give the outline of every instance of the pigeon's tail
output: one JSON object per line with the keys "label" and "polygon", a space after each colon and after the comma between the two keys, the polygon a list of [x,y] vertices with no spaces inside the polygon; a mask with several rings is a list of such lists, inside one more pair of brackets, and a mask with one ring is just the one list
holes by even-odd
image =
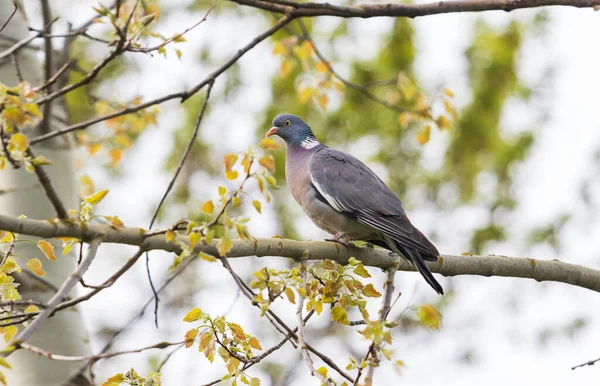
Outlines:
{"label": "pigeon's tail", "polygon": [[391,250],[405,257],[419,272],[430,286],[439,294],[443,295],[444,293],[443,288],[435,278],[423,260],[434,261],[438,260],[436,255],[435,260],[429,255],[423,257],[420,252],[412,248],[404,246],[395,241],[396,240],[386,239],[387,243]]}

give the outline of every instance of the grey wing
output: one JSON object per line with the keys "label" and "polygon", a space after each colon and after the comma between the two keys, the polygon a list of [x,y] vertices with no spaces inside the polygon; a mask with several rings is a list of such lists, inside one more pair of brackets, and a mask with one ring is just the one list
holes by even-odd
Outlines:
{"label": "grey wing", "polygon": [[406,215],[401,201],[374,172],[359,160],[350,155],[331,148],[325,148],[316,152],[311,158],[309,165],[312,185],[317,189],[331,207],[354,218],[359,222],[375,229],[398,241],[402,244],[416,249],[426,254],[433,254],[437,257],[437,251],[425,236],[413,226]]}

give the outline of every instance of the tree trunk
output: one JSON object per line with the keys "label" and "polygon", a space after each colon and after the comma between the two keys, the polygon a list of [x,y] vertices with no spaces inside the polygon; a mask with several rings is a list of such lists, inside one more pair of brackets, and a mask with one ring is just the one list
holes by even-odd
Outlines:
{"label": "tree trunk", "polygon": [[[51,360],[20,349],[8,358],[13,369],[5,372],[9,386],[18,386],[85,385],[90,383],[81,376],[76,376],[83,363],[64,362]],[[0,196],[0,213],[14,216],[25,215],[32,218],[48,219],[56,216],[53,208],[39,184],[35,174],[27,172],[24,168],[13,170],[8,163],[7,168],[0,172],[0,189],[18,189]],[[68,355],[89,355],[90,351],[88,335],[79,310],[74,308],[58,313],[49,319],[27,342],[54,353]],[[53,162],[51,166],[44,166],[59,196],[67,209],[77,208],[79,203],[74,155],[64,138],[59,142],[35,148],[36,155],[42,154]],[[61,255],[61,242],[54,242],[58,262],[48,261],[34,243],[21,242],[16,245],[15,254],[29,258],[37,257],[42,261],[47,274],[45,278],[57,288],[75,267],[77,257],[73,254]],[[43,83],[43,67],[37,51],[27,48],[18,51],[17,61],[22,77],[34,87]],[[47,301],[53,294],[55,290],[24,274],[20,274],[18,278],[20,285],[19,290],[24,300]],[[26,23],[21,13],[17,12],[2,32],[2,36],[20,40],[29,35]],[[12,59],[0,64],[0,82],[12,87],[20,82]],[[0,1],[0,25],[12,12],[14,7],[12,1]],[[56,100],[52,106],[52,115],[66,117],[64,108]],[[15,42],[0,39],[0,53]],[[18,264],[25,270],[26,259],[16,258]],[[31,136],[36,134],[36,128],[30,128],[26,135]],[[20,240],[33,238],[22,236]],[[54,124],[53,119],[50,123],[50,129]]]}

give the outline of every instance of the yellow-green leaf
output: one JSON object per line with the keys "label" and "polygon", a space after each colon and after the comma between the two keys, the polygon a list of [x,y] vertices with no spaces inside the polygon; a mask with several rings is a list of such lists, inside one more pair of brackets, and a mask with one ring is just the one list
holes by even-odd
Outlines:
{"label": "yellow-green leaf", "polygon": [[284,291],[290,303],[295,304],[296,304],[295,298],[295,294],[291,288],[290,287],[286,287]]}
{"label": "yellow-green leaf", "polygon": [[199,255],[203,260],[211,262],[213,262],[217,260],[212,256],[203,252],[200,252]]}
{"label": "yellow-green leaf", "polygon": [[325,73],[329,71],[329,67],[327,63],[320,61],[315,65],[315,67],[318,72]]}
{"label": "yellow-green leaf", "polygon": [[0,358],[0,365],[9,369],[13,369],[12,368],[11,366],[5,358],[1,357]]}
{"label": "yellow-green leaf", "polygon": [[342,324],[346,324],[350,323],[348,321],[347,314],[346,310],[339,305],[337,305],[332,308],[331,312],[331,316],[332,320]]}
{"label": "yellow-green leaf", "polygon": [[245,340],[245,335],[244,331],[241,326],[235,323],[229,322],[228,321],[227,326],[228,326],[235,337],[240,340]]}
{"label": "yellow-green leaf", "polygon": [[2,329],[1,330],[4,335],[4,338],[6,342],[9,342],[12,338],[18,331],[18,329],[16,326],[12,325],[10,326],[2,327]]}
{"label": "yellow-green leaf", "polygon": [[117,384],[117,385],[124,381],[125,379],[124,375],[121,373],[119,373],[107,379],[107,383],[106,381],[102,386],[104,386],[108,384],[112,385],[113,384]]}
{"label": "yellow-green leaf", "polygon": [[364,278],[370,278],[371,276],[367,270],[365,268],[363,264],[358,264],[353,271],[356,274]]}
{"label": "yellow-green leaf", "polygon": [[171,231],[172,230],[167,230],[166,234],[165,232],[165,237],[167,242],[173,242],[175,239],[175,232]]}
{"label": "yellow-green leaf", "polygon": [[185,335],[185,339],[186,343],[185,342],[185,347],[188,348],[192,346],[199,332],[200,331],[196,329],[192,329],[188,331],[187,331]]}
{"label": "yellow-green leaf", "polygon": [[[13,134],[9,141],[9,144],[10,148],[20,151],[24,151],[27,149],[28,145],[28,139],[24,134],[20,133],[17,133]],[[16,123],[19,124],[21,123]]]}
{"label": "yellow-green leaf", "polygon": [[21,273],[21,269],[16,262],[12,256],[9,256],[5,261],[1,268],[0,269],[3,273],[9,274],[16,271]]}
{"label": "yellow-green leaf", "polygon": [[321,375],[326,378],[328,373],[328,372],[327,368],[323,367],[321,367],[319,368],[315,371]]}
{"label": "yellow-green leaf", "polygon": [[324,110],[326,110],[329,100],[326,94],[325,93],[321,93],[317,98],[317,101],[320,107]]}
{"label": "yellow-green leaf", "polygon": [[436,123],[440,130],[444,130],[449,128],[450,127],[450,123],[449,119],[445,116],[440,116],[436,121]]}
{"label": "yellow-green leaf", "polygon": [[40,155],[36,157],[31,161],[33,165],[40,166],[49,165],[53,163],[48,159],[42,155]]}
{"label": "yellow-green leaf", "polygon": [[368,297],[375,297],[373,298],[381,297],[381,293],[380,293],[375,289],[371,283],[368,283],[363,290],[364,295]]}
{"label": "yellow-green leaf", "polygon": [[225,236],[223,236],[218,241],[216,246],[220,256],[226,256],[227,253],[232,249],[233,245],[231,239]]}
{"label": "yellow-green leaf", "polygon": [[282,42],[278,41],[274,43],[274,44],[272,53],[275,55],[279,55],[283,54],[286,50],[285,47]]}
{"label": "yellow-green leaf", "polygon": [[298,94],[298,99],[300,103],[304,104],[308,102],[312,97],[314,92],[314,89],[310,88],[304,88],[300,90],[299,90],[297,96]]}
{"label": "yellow-green leaf", "polygon": [[11,242],[14,240],[14,236],[12,232],[4,231],[0,231],[0,243],[4,243]]}
{"label": "yellow-green leaf", "polygon": [[419,144],[422,145],[426,144],[430,139],[430,135],[431,127],[430,125],[426,125],[425,127],[418,131],[416,137]]}
{"label": "yellow-green leaf", "polygon": [[201,209],[204,213],[211,214],[213,213],[214,209],[214,205],[212,201],[213,200],[208,200],[202,205]]}
{"label": "yellow-green leaf", "polygon": [[261,384],[261,383],[260,379],[256,377],[252,377],[250,380],[250,386],[260,386]]}
{"label": "yellow-green leaf", "polygon": [[30,313],[39,311],[39,308],[37,306],[33,305],[29,305],[24,311],[26,313]]}
{"label": "yellow-green leaf", "polygon": [[417,315],[422,325],[435,330],[439,330],[441,326],[441,320],[442,316],[435,306],[431,305],[432,304],[422,305],[422,306],[418,307],[417,311]]}
{"label": "yellow-green leaf", "polygon": [[249,173],[252,163],[252,161],[253,161],[251,157],[247,155],[242,159],[241,164],[243,167],[244,173],[247,174]]}
{"label": "yellow-green leaf", "polygon": [[455,94],[454,93],[451,89],[447,88],[446,87],[443,91],[445,95],[447,95],[449,97],[454,97]]}
{"label": "yellow-green leaf", "polygon": [[260,344],[258,339],[254,337],[250,337],[248,340],[248,342],[252,348],[254,348],[258,350],[262,350],[262,348]]}
{"label": "yellow-green leaf", "polygon": [[196,246],[200,239],[200,234],[195,232],[193,232],[188,236],[189,242],[190,247],[192,248]]}
{"label": "yellow-green leaf", "polygon": [[42,264],[40,260],[36,258],[35,258],[28,260],[27,266],[32,272],[39,276],[45,276],[46,274],[44,270],[42,268]]}
{"label": "yellow-green leaf", "polygon": [[228,170],[225,174],[227,179],[230,180],[234,180],[238,178],[239,172],[238,171]]}
{"label": "yellow-green leaf", "polygon": [[261,213],[261,203],[259,201],[255,200],[254,201],[253,199],[252,204],[258,213]]}
{"label": "yellow-green leaf", "polygon": [[169,268],[168,267],[168,271],[170,271],[174,269],[181,263],[182,259],[180,255],[176,255],[174,258],[173,262]]}
{"label": "yellow-green leaf", "polygon": [[238,367],[239,367],[240,363],[241,362],[237,359],[233,357],[230,357],[228,363],[227,361],[226,367],[228,371],[228,372],[231,376]]}
{"label": "yellow-green leaf", "polygon": [[183,321],[188,322],[193,322],[200,319],[203,315],[203,314],[202,310],[196,307],[187,313],[187,314],[183,319]]}
{"label": "yellow-green leaf", "polygon": [[267,149],[278,150],[279,148],[279,146],[272,138],[266,137],[261,140],[260,145],[263,149]]}
{"label": "yellow-green leaf", "polygon": [[268,155],[261,157],[259,160],[259,164],[272,173],[275,171],[275,161],[272,155]]}
{"label": "yellow-green leaf", "polygon": [[314,309],[317,313],[319,316],[322,313],[323,309],[323,303],[320,301],[315,301],[314,305]]}
{"label": "yellow-green leaf", "polygon": [[230,153],[226,155],[225,154],[223,162],[225,167],[226,172],[227,171],[230,171],[235,164],[238,158],[238,156],[234,154]]}
{"label": "yellow-green leaf", "polygon": [[121,160],[123,156],[123,150],[115,148],[113,148],[109,150],[108,155],[109,153],[110,162],[111,166],[116,167],[119,163]]}
{"label": "yellow-green leaf", "polygon": [[107,195],[109,191],[107,190],[102,190],[88,196],[84,199],[85,201],[92,205],[96,205],[97,204]]}
{"label": "yellow-green leaf", "polygon": [[218,187],[219,196],[221,196],[221,197],[225,195],[227,191],[227,189],[225,187],[221,186]]}
{"label": "yellow-green leaf", "polygon": [[291,60],[287,59],[283,61],[282,62],[280,68],[280,75],[281,77],[285,77],[290,74],[295,66],[295,62]]}
{"label": "yellow-green leaf", "polygon": [[44,240],[41,240],[37,242],[38,249],[39,248],[43,252],[48,259],[52,261],[56,261],[57,260],[54,252],[54,246],[50,243]]}

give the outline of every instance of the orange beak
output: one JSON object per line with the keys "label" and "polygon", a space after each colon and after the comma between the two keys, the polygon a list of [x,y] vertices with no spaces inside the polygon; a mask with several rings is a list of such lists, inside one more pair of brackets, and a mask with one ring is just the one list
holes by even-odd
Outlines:
{"label": "orange beak", "polygon": [[278,128],[276,127],[272,127],[271,129],[266,132],[265,137],[268,137],[278,133]]}

